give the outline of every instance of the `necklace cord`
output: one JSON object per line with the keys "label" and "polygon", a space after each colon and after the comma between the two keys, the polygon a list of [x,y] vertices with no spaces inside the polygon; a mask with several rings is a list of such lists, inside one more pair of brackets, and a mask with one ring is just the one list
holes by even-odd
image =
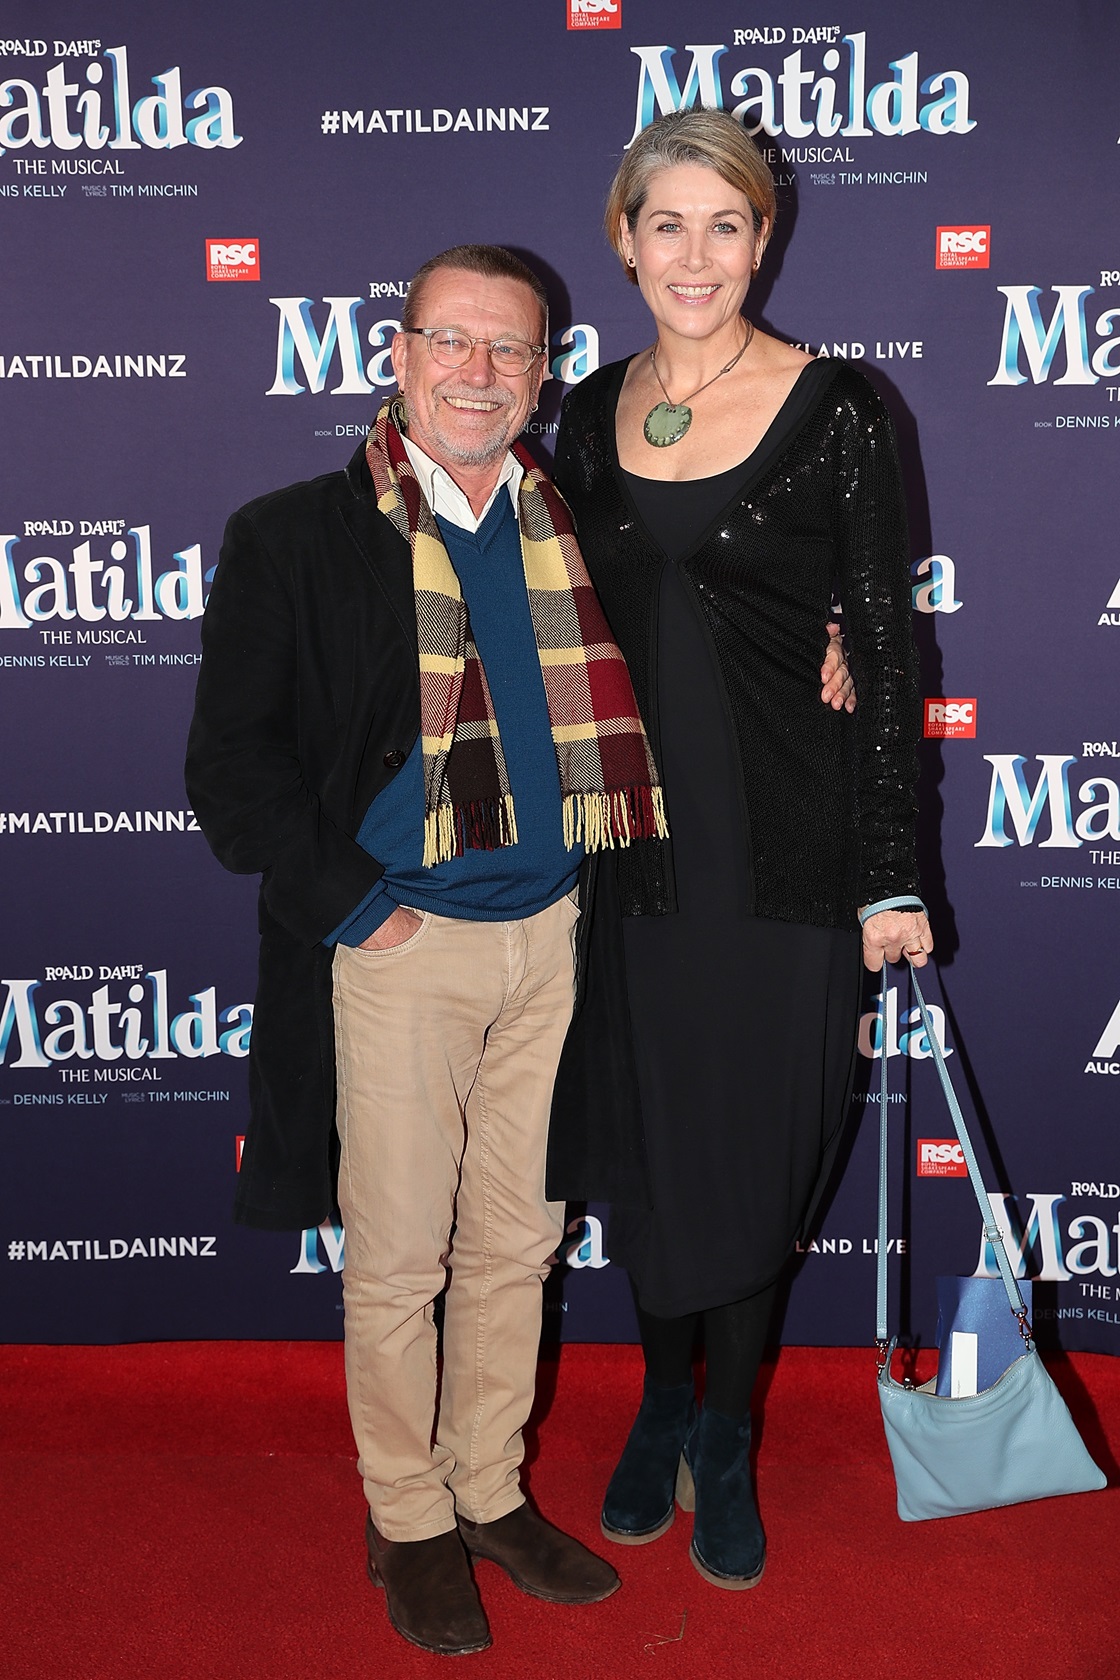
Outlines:
{"label": "necklace cord", "polygon": [[712,385],[721,377],[732,370],[745,353],[754,336],[754,321],[748,321],[745,341],[731,360],[727,363],[710,379],[678,404],[674,404],[662,379],[656,363],[656,344],[650,351],[651,367],[666,401],[671,408],[681,408],[692,402],[694,398]]}

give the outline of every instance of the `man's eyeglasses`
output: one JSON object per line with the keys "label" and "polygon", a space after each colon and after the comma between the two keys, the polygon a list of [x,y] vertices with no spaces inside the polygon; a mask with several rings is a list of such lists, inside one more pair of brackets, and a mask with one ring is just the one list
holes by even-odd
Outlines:
{"label": "man's eyeglasses", "polygon": [[545,345],[533,345],[515,338],[486,339],[473,337],[456,328],[439,327],[424,329],[414,327],[401,329],[404,333],[421,336],[426,340],[429,353],[438,364],[450,368],[462,368],[472,359],[476,345],[486,346],[492,368],[497,372],[513,376],[526,374],[545,349]]}

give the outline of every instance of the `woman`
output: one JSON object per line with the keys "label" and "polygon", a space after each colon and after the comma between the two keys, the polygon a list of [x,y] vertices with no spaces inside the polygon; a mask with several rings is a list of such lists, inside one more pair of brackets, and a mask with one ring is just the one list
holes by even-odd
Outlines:
{"label": "woman", "polygon": [[[694,109],[658,119],[632,145],[609,192],[606,220],[609,239],[653,315],[655,343],[632,358],[603,368],[569,393],[558,440],[554,478],[573,508],[587,565],[629,666],[663,777],[671,839],[631,848],[597,867],[586,884],[580,995],[557,1086],[549,1193],[611,1200],[610,1253],[630,1271],[647,1369],[641,1408],[603,1502],[602,1531],[624,1545],[655,1540],[673,1521],[674,1497],[695,1512],[691,1559],[707,1581],[731,1589],[755,1585],[766,1549],[749,1477],[750,1401],[783,1266],[812,1213],[835,1155],[852,1078],[860,997],[859,954],[873,971],[904,956],[922,966],[933,942],[916,889],[913,830],[918,710],[904,509],[888,414],[863,376],[843,362],[813,359],[758,329],[742,311],[775,223],[771,172],[739,124],[725,113]],[[860,702],[855,713],[821,706],[816,689],[833,590],[842,600]],[[691,1348],[702,1326],[706,1365],[704,1405],[695,1406]]]}

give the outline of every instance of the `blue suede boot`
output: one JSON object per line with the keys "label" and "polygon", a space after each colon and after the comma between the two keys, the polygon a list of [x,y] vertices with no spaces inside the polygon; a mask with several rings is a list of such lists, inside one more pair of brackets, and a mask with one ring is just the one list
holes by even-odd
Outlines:
{"label": "blue suede boot", "polygon": [[731,1418],[703,1406],[689,1432],[682,1459],[681,1482],[689,1475],[694,1485],[695,1499],[694,1533],[689,1555],[698,1572],[712,1585],[738,1591],[755,1586],[761,1578],[765,1561],[765,1539],[753,1492],[749,1462],[750,1420]]}
{"label": "blue suede boot", "polygon": [[637,1545],[653,1541],[666,1531],[674,1520],[674,1485],[684,1441],[695,1413],[695,1397],[692,1382],[668,1388],[655,1386],[646,1380],[641,1405],[618,1464],[608,1484],[601,1515],[602,1534],[617,1543]]}

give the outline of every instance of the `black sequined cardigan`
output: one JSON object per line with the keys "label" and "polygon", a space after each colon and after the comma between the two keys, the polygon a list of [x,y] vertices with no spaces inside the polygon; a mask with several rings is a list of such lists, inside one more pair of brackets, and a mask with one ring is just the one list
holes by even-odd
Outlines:
{"label": "black sequined cardigan", "polygon": [[[919,704],[904,504],[893,427],[880,399],[858,370],[840,361],[788,436],[757,453],[750,476],[679,568],[711,636],[740,753],[754,880],[755,915],[832,927],[853,927],[859,905],[917,890],[914,837]],[[564,404],[553,477],[574,512],[581,550],[629,667],[656,755],[658,745],[656,660],[658,584],[665,556],[641,523],[618,469],[613,421],[627,362],[603,367],[572,390]],[[674,909],[671,841],[634,845],[615,859],[622,914],[658,914]],[[819,696],[826,623],[839,597],[859,700],[854,716],[823,705]]]}

